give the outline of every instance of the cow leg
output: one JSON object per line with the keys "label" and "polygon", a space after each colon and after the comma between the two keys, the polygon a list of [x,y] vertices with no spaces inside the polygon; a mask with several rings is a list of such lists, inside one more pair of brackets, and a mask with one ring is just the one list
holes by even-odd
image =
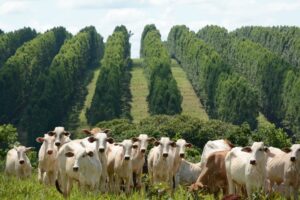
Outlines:
{"label": "cow leg", "polygon": [[246,184],[246,189],[248,198],[251,199],[252,192],[252,188],[250,184]]}
{"label": "cow leg", "polygon": [[117,175],[113,178],[115,178],[115,188],[114,186],[115,190],[114,188],[115,193],[119,194],[120,192],[120,187],[122,183],[122,179],[118,176]]}
{"label": "cow leg", "polygon": [[229,194],[235,194],[235,190],[233,181],[230,175],[227,174],[228,186]]}
{"label": "cow leg", "polygon": [[39,183],[41,183],[42,185],[43,181],[44,172],[39,166],[38,168],[38,179]]}
{"label": "cow leg", "polygon": [[142,186],[142,169],[140,169],[136,174],[136,183],[137,185],[136,186],[137,188],[141,188]]}

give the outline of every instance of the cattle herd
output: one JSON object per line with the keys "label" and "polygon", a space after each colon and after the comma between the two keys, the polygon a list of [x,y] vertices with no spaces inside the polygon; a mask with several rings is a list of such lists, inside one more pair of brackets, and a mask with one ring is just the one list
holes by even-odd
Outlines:
{"label": "cattle herd", "polygon": [[[280,149],[273,147],[266,147],[263,142],[254,142],[252,146],[242,147],[235,147],[227,140],[220,140],[208,141],[204,146],[200,163],[192,163],[185,160],[185,148],[193,146],[180,138],[176,142],[167,137],[162,137],[158,140],[143,134],[117,143],[109,135],[110,130],[97,128],[82,131],[88,136],[82,139],[71,140],[69,132],[62,127],[56,127],[53,131],[50,131],[43,136],[35,139],[42,144],[38,154],[38,179],[41,184],[56,186],[57,190],[67,198],[70,194],[73,184],[78,182],[78,187],[83,190],[88,190],[117,193],[124,191],[129,194],[133,187],[139,188],[143,185],[142,180],[143,168],[146,164],[151,184],[166,182],[173,190],[180,185],[189,185],[189,191],[195,191],[201,189],[210,193],[217,194],[222,191],[225,199],[234,197],[238,199],[242,196],[251,198],[253,192],[260,190],[267,193],[278,192],[287,198],[298,199],[298,190],[300,182],[300,144],[294,144],[290,148]],[[26,153],[32,147],[16,146],[8,151],[5,171],[7,175],[14,175],[21,178],[30,177],[32,168]],[[147,148],[150,143],[154,146],[146,157]]]}

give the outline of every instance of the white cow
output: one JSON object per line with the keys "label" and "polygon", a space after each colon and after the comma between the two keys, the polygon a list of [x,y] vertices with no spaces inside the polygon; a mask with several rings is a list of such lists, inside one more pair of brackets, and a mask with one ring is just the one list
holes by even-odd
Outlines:
{"label": "white cow", "polygon": [[176,174],[176,182],[177,180],[179,184],[186,185],[190,185],[193,183],[195,183],[201,172],[200,162],[198,163],[192,163],[184,159],[182,159],[180,167],[177,173]]}
{"label": "white cow", "polygon": [[226,170],[228,182],[229,190],[229,194],[236,193],[235,188],[241,188],[241,186],[246,186],[247,194],[249,198],[251,198],[252,192],[256,190],[264,187],[266,176],[266,169],[267,155],[269,151],[267,147],[265,147],[263,142],[254,142],[251,147],[243,147],[245,148],[237,147],[233,148],[227,155],[225,159]]}
{"label": "white cow", "polygon": [[118,193],[122,190],[120,190],[122,183],[122,181],[125,185],[125,192],[128,193],[130,192],[130,188],[132,185],[132,162],[131,158],[132,148],[137,148],[138,146],[132,144],[136,141],[128,140],[123,140],[122,143],[115,143],[108,155],[108,172],[110,184],[110,189],[117,193]]}
{"label": "white cow", "polygon": [[57,158],[59,174],[58,179],[56,182],[56,187],[59,192],[63,194],[66,199],[71,191],[74,180],[78,182],[81,189],[85,189],[87,188],[91,190],[95,190],[98,188],[101,175],[102,171],[102,166],[97,154],[97,150],[89,148],[91,146],[86,146],[82,143],[78,143],[77,141],[71,141],[71,142],[64,144],[60,149],[58,153],[58,158]]}
{"label": "white cow", "polygon": [[177,186],[179,182],[178,176],[176,176],[176,174],[178,171],[180,167],[182,159],[185,157],[185,148],[188,147],[188,148],[192,147],[192,144],[186,142],[186,140],[182,139],[178,139],[176,142],[176,148],[174,152],[173,150],[174,156],[174,162],[172,172],[173,170],[174,181],[175,181],[173,186],[177,187]]}
{"label": "white cow", "polygon": [[142,173],[143,167],[145,163],[145,155],[149,142],[151,142],[151,143],[155,141],[155,138],[151,137],[147,137],[149,136],[146,134],[141,134],[137,137],[132,139],[138,141],[134,143],[134,145],[138,145],[138,148],[133,149],[132,152],[132,166],[133,174],[135,174],[136,178],[136,184],[137,188],[140,188],[142,183]]}
{"label": "white cow", "polygon": [[19,147],[14,146],[14,148],[8,151],[6,159],[6,163],[5,172],[7,175],[12,175],[16,176],[21,179],[30,177],[32,168],[30,161],[26,154],[26,152],[27,152],[33,148],[34,147],[17,146]]}
{"label": "white cow", "polygon": [[[286,198],[291,198],[291,192],[293,193],[294,199],[298,199],[298,192],[300,184],[300,144],[295,144],[290,148],[286,148],[282,151],[278,149],[277,150],[274,157],[268,159],[267,166],[267,177],[270,182],[270,190],[272,189],[275,183],[279,186],[282,184]],[[273,152],[277,148],[272,148]]]}
{"label": "white cow", "polygon": [[64,127],[55,127],[55,129],[53,131],[49,131],[47,134],[50,136],[55,136],[55,144],[58,148],[65,143],[69,142],[70,140],[71,142],[70,135],[71,137],[71,133],[65,130]]}
{"label": "white cow", "polygon": [[38,179],[40,183],[43,183],[49,185],[54,185],[55,183],[56,178],[57,174],[57,159],[58,147],[54,145],[55,140],[55,136],[50,136],[47,134],[45,134],[44,137],[40,137],[36,138],[36,141],[43,144],[42,145],[38,154]]}
{"label": "white cow", "polygon": [[107,144],[111,143],[110,144],[114,142],[114,140],[110,137],[107,136],[110,130],[108,129],[103,130],[99,128],[93,128],[91,131],[84,129],[83,132],[92,136],[88,138],[89,142],[94,142],[95,140],[95,147],[99,153],[98,153],[100,161],[102,165],[102,172],[100,182],[100,190],[103,192],[107,191],[108,187],[107,186],[108,177],[107,170],[107,156],[110,146]]}
{"label": "white cow", "polygon": [[174,151],[176,151],[172,148],[177,146],[175,142],[170,140],[169,137],[162,137],[159,141],[155,141],[155,147],[153,147],[150,151],[148,158],[148,169],[149,175],[151,182],[155,184],[160,182],[164,182],[169,183],[170,187],[173,188],[173,173],[174,155]]}

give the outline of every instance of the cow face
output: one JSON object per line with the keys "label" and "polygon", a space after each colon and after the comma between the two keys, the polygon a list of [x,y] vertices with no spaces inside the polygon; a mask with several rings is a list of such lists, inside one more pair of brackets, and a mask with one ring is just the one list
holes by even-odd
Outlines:
{"label": "cow face", "polygon": [[265,163],[267,156],[268,151],[269,153],[269,149],[266,147],[265,147],[263,142],[254,142],[252,146],[250,147],[245,147],[241,150],[245,152],[251,153],[250,159],[248,163],[254,166],[258,164],[256,163]]}
{"label": "cow face", "polygon": [[78,172],[82,169],[87,168],[84,166],[88,166],[88,164],[90,161],[91,158],[92,160],[94,156],[94,152],[91,150],[87,148],[83,147],[76,147],[76,151],[69,147],[65,149],[67,150],[66,151],[65,156],[68,157],[74,157],[74,163],[72,167],[74,173]]}
{"label": "cow face", "polygon": [[150,137],[149,138],[147,134],[140,134],[139,137],[135,138],[137,137],[132,138],[132,141],[137,143],[134,144],[136,144],[139,146],[139,150],[143,155],[146,151],[149,143],[150,141],[151,143],[157,140],[154,139],[156,138]]}
{"label": "cow face", "polygon": [[158,146],[160,150],[161,155],[165,158],[167,158],[169,155],[170,148],[175,147],[176,147],[176,143],[173,141],[171,141],[169,137],[162,137],[159,141],[155,141],[155,146]]}
{"label": "cow face", "polygon": [[292,148],[287,148],[283,149],[284,152],[289,153],[290,153],[290,161],[293,162],[300,161],[300,144],[294,144],[290,147]]}
{"label": "cow face", "polygon": [[26,156],[26,152],[30,151],[30,150],[34,148],[32,147],[18,146],[19,147],[15,146],[14,145],[14,149],[17,153],[18,161],[20,165],[23,165],[25,163],[26,159],[25,160]]}
{"label": "cow face", "polygon": [[176,153],[181,157],[179,158],[184,158],[185,156],[185,148],[188,147],[188,148],[193,146],[191,145],[193,144],[188,143],[183,139],[179,139],[178,141],[177,139],[176,146]]}
{"label": "cow face", "polygon": [[138,147],[135,143],[134,145],[132,140],[123,140],[123,142],[121,143],[117,143],[117,145],[121,146],[123,148],[124,158],[127,162],[128,161],[132,158],[131,157],[132,148],[136,148]]}
{"label": "cow face", "polygon": [[54,136],[50,136],[47,134],[45,134],[44,137],[40,137],[36,138],[36,141],[40,143],[42,142],[44,143],[45,155],[48,156],[56,156],[57,151],[57,147],[54,145],[55,141],[55,137]]}
{"label": "cow face", "polygon": [[69,141],[70,141],[70,137],[71,133],[67,131],[65,131],[64,127],[55,127],[54,131],[49,131],[47,134],[50,136],[55,136],[55,144],[58,148],[63,144]]}
{"label": "cow face", "polygon": [[[96,141],[96,148],[98,149],[99,153],[104,153],[107,148],[107,142],[112,144],[114,141],[114,139],[110,137],[107,136],[107,133],[98,128],[94,128],[92,131],[84,130],[85,133],[91,135],[93,135],[88,139],[90,143]],[[107,128],[106,130],[108,130]]]}

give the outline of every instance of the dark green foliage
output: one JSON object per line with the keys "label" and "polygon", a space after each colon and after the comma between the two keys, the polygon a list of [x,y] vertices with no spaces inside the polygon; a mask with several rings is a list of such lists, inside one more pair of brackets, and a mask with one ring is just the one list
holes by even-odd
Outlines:
{"label": "dark green foliage", "polygon": [[145,26],[143,31],[142,33],[140,47],[140,57],[143,58],[144,56],[144,41],[145,37],[148,33],[149,32],[155,30],[157,30],[155,25],[154,24],[150,24]]}
{"label": "dark green foliage", "polygon": [[[208,45],[201,40],[185,26],[176,26],[171,29],[168,38],[168,45],[170,54],[179,61],[186,72],[192,84],[194,89],[204,105],[208,113],[211,118],[221,119],[225,121],[240,125],[244,122],[248,122],[253,130],[256,126],[256,118],[258,115],[258,107],[256,93],[251,89],[251,85],[247,84],[245,79],[241,79],[234,75],[230,75],[231,73],[229,66],[223,61],[218,53]],[[214,34],[224,39],[216,44],[216,49],[222,50],[227,44],[227,40],[223,36],[228,32],[223,29],[214,30],[213,34]],[[203,35],[211,35],[204,31]]]}
{"label": "dark green foliage", "polygon": [[273,27],[248,26],[247,27],[243,27],[234,31],[232,34],[237,36],[241,38],[247,38],[253,41],[261,44],[265,47],[278,54],[279,55],[292,65],[300,69],[300,28],[298,27],[281,26]]}
{"label": "dark green foliage", "polygon": [[241,40],[227,33],[226,29],[215,26],[207,26],[199,31],[197,35],[215,48],[220,54],[225,62],[231,67],[231,71],[243,76],[258,90],[259,104],[261,110],[268,119],[279,124],[281,118],[282,118],[280,110],[281,100],[280,96],[282,91],[282,86],[286,70],[290,68],[290,66],[280,58],[270,51],[260,45],[245,39]]}
{"label": "dark green foliage", "polygon": [[77,98],[89,69],[93,68],[98,65],[98,63],[103,53],[104,46],[102,37],[97,33],[94,27],[88,27],[79,32],[77,35],[65,42],[65,43],[61,48],[59,52],[54,58],[48,71],[46,76],[40,79],[39,87],[35,88],[33,98],[31,98],[30,105],[27,110],[23,125],[28,128],[29,133],[33,134],[32,138],[38,134],[53,129],[54,126],[62,125],[67,118],[73,104],[78,100]]}
{"label": "dark green foliage", "polygon": [[101,62],[101,70],[96,84],[96,88],[94,96],[92,102],[91,107],[87,110],[86,114],[88,122],[93,125],[100,121],[113,119],[114,118],[118,118],[122,116],[129,116],[129,111],[127,101],[130,97],[129,93],[128,88],[130,77],[128,70],[131,64],[130,55],[129,33],[127,32],[126,27],[122,26],[116,28],[115,32],[108,38],[105,48],[104,56]]}
{"label": "dark green foliage", "polygon": [[44,85],[40,83],[49,67],[53,58],[57,53],[65,40],[69,35],[64,28],[58,27],[50,30],[45,33],[38,36],[34,39],[26,43],[17,50],[14,56],[9,58],[0,71],[0,123],[8,123],[18,124],[22,118],[23,113],[27,108],[29,102],[32,98],[36,98],[36,96],[32,96],[35,90],[43,90]]}
{"label": "dark green foliage", "polygon": [[181,107],[182,97],[176,83],[171,71],[171,60],[169,56],[166,48],[161,41],[160,34],[158,30],[156,30],[154,25],[147,25],[143,33],[141,42],[143,46],[142,54],[144,57],[144,64],[146,77],[148,78],[148,83],[149,93],[147,97],[149,108],[149,112],[152,114],[165,114],[172,115],[176,114],[181,113],[182,109]]}
{"label": "dark green foliage", "polygon": [[246,121],[250,126],[253,130],[257,125],[257,121],[256,119],[258,115],[258,104],[257,97],[258,99],[257,91],[254,90],[252,86],[248,83],[246,79],[235,74],[220,79],[216,92],[216,99],[217,111],[219,119],[224,120],[222,121],[230,122],[234,124],[241,124]]}
{"label": "dark green foliage", "polygon": [[13,125],[9,124],[2,124],[4,125],[0,125],[0,169],[2,172],[5,162],[6,155],[9,149],[13,148],[13,146],[17,140],[17,136],[18,136],[17,130]]}
{"label": "dark green foliage", "polygon": [[0,35],[4,33],[4,31],[0,29]]}
{"label": "dark green foliage", "polygon": [[37,36],[37,34],[35,30],[30,28],[23,28],[16,31],[11,32],[3,34],[0,37],[0,69],[3,64],[4,64],[6,60],[16,52],[16,50],[26,42],[32,39]]}

